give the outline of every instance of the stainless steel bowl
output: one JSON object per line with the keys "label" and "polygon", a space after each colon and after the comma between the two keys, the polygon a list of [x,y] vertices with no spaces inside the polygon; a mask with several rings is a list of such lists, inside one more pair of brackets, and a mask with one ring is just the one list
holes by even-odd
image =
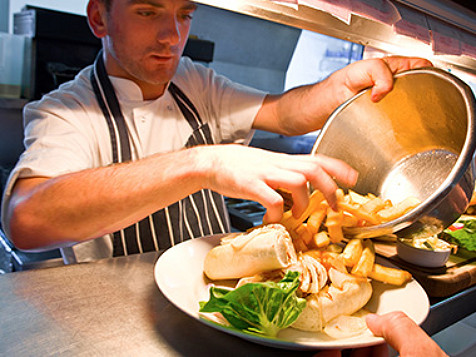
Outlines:
{"label": "stainless steel bowl", "polygon": [[437,68],[424,68],[396,74],[394,88],[380,103],[371,102],[369,89],[363,91],[341,105],[329,118],[317,139],[312,152],[344,160],[359,172],[359,179],[353,190],[362,194],[373,193],[391,201],[395,204],[410,196],[417,197],[422,203],[406,214],[395,220],[371,227],[349,228],[344,232],[348,236],[367,238],[390,234],[395,234],[402,237],[425,233],[431,235],[438,233],[455,221],[467,209],[475,184],[474,152],[476,147],[475,100],[470,87],[451,74]]}

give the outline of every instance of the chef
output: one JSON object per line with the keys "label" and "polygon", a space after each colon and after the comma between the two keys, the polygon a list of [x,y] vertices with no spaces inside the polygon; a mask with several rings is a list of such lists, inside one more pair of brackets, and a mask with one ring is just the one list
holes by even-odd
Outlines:
{"label": "chef", "polygon": [[24,111],[26,149],[10,176],[4,195],[2,214],[3,226],[9,238],[19,249],[32,250],[61,248],[66,263],[164,249],[184,240],[228,231],[230,227],[222,195],[258,201],[267,209],[265,220],[275,222],[281,218],[284,200],[275,190],[281,188],[291,191],[294,203],[293,213],[298,216],[308,203],[307,184],[321,190],[332,207],[336,206],[336,181],[349,186],[356,182],[357,173],[345,163],[328,157],[304,155],[294,156],[247,147],[253,128],[291,136],[318,130],[333,110],[344,101],[363,89],[372,86],[371,98],[378,102],[392,87],[392,75],[402,70],[431,65],[427,60],[416,58],[391,57],[356,62],[336,72],[320,83],[296,88],[279,95],[271,95],[237,84],[182,56],[196,5],[188,0],[90,0],[87,7],[88,22],[93,33],[102,40],[102,49],[94,64],[82,70],[75,79],[46,95],[39,101],[28,104]]}

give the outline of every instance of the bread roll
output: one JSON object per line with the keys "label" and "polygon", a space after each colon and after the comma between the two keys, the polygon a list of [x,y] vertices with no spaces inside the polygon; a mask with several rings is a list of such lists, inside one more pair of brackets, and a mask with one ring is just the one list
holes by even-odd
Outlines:
{"label": "bread roll", "polygon": [[209,251],[205,259],[204,266],[204,272],[208,278],[214,280],[231,279],[235,279],[252,276],[256,274],[277,269],[283,269],[296,262],[297,259],[295,250],[290,236],[286,229],[280,224],[271,224],[254,230],[249,233],[244,233],[237,236],[228,236],[222,239],[221,245],[215,247]]}

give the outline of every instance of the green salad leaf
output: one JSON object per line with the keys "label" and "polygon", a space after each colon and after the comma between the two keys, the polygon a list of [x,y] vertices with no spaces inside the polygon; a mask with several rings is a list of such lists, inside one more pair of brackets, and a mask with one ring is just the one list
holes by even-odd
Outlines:
{"label": "green salad leaf", "polygon": [[210,298],[208,302],[200,302],[200,312],[220,312],[229,323],[234,327],[245,332],[252,333],[256,333],[268,336],[275,337],[281,329],[285,328],[292,324],[298,317],[306,305],[306,300],[297,296],[296,291],[299,285],[299,272],[288,271],[282,281],[276,282],[248,283],[236,289],[232,290],[216,287],[210,287]]}
{"label": "green salad leaf", "polygon": [[460,247],[465,249],[469,251],[476,251],[476,219],[471,219],[461,218],[457,220],[457,223],[463,224],[463,227],[455,230],[451,228],[451,226],[443,231],[444,235],[443,238],[444,238],[452,243],[456,244]]}

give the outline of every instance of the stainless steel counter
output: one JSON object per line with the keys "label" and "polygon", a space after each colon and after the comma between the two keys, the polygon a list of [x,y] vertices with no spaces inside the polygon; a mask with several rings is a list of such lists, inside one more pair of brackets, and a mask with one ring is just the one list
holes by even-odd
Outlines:
{"label": "stainless steel counter", "polygon": [[98,262],[6,274],[0,277],[0,356],[47,356],[51,355],[112,356],[205,356],[234,355],[285,356],[297,355],[289,351],[279,350],[254,344],[215,330],[189,317],[169,303],[156,286],[153,275],[154,264],[158,256],[157,252],[104,260]]}
{"label": "stainless steel counter", "polygon": [[[123,356],[198,356],[237,355],[281,356],[312,355],[312,353],[281,350],[258,345],[210,328],[184,314],[169,303],[156,286],[153,275],[154,264],[160,254],[154,253],[103,260],[97,262],[12,273],[0,276],[0,356],[47,356],[51,355],[98,356],[104,355]],[[432,306],[438,309],[436,314],[431,313],[426,323],[433,332],[448,322],[448,315],[452,311],[463,311],[464,316],[476,311],[476,304],[467,301],[476,301],[476,289],[469,289],[462,300],[455,296],[447,305],[443,300]],[[462,310],[461,303],[467,308]]]}

